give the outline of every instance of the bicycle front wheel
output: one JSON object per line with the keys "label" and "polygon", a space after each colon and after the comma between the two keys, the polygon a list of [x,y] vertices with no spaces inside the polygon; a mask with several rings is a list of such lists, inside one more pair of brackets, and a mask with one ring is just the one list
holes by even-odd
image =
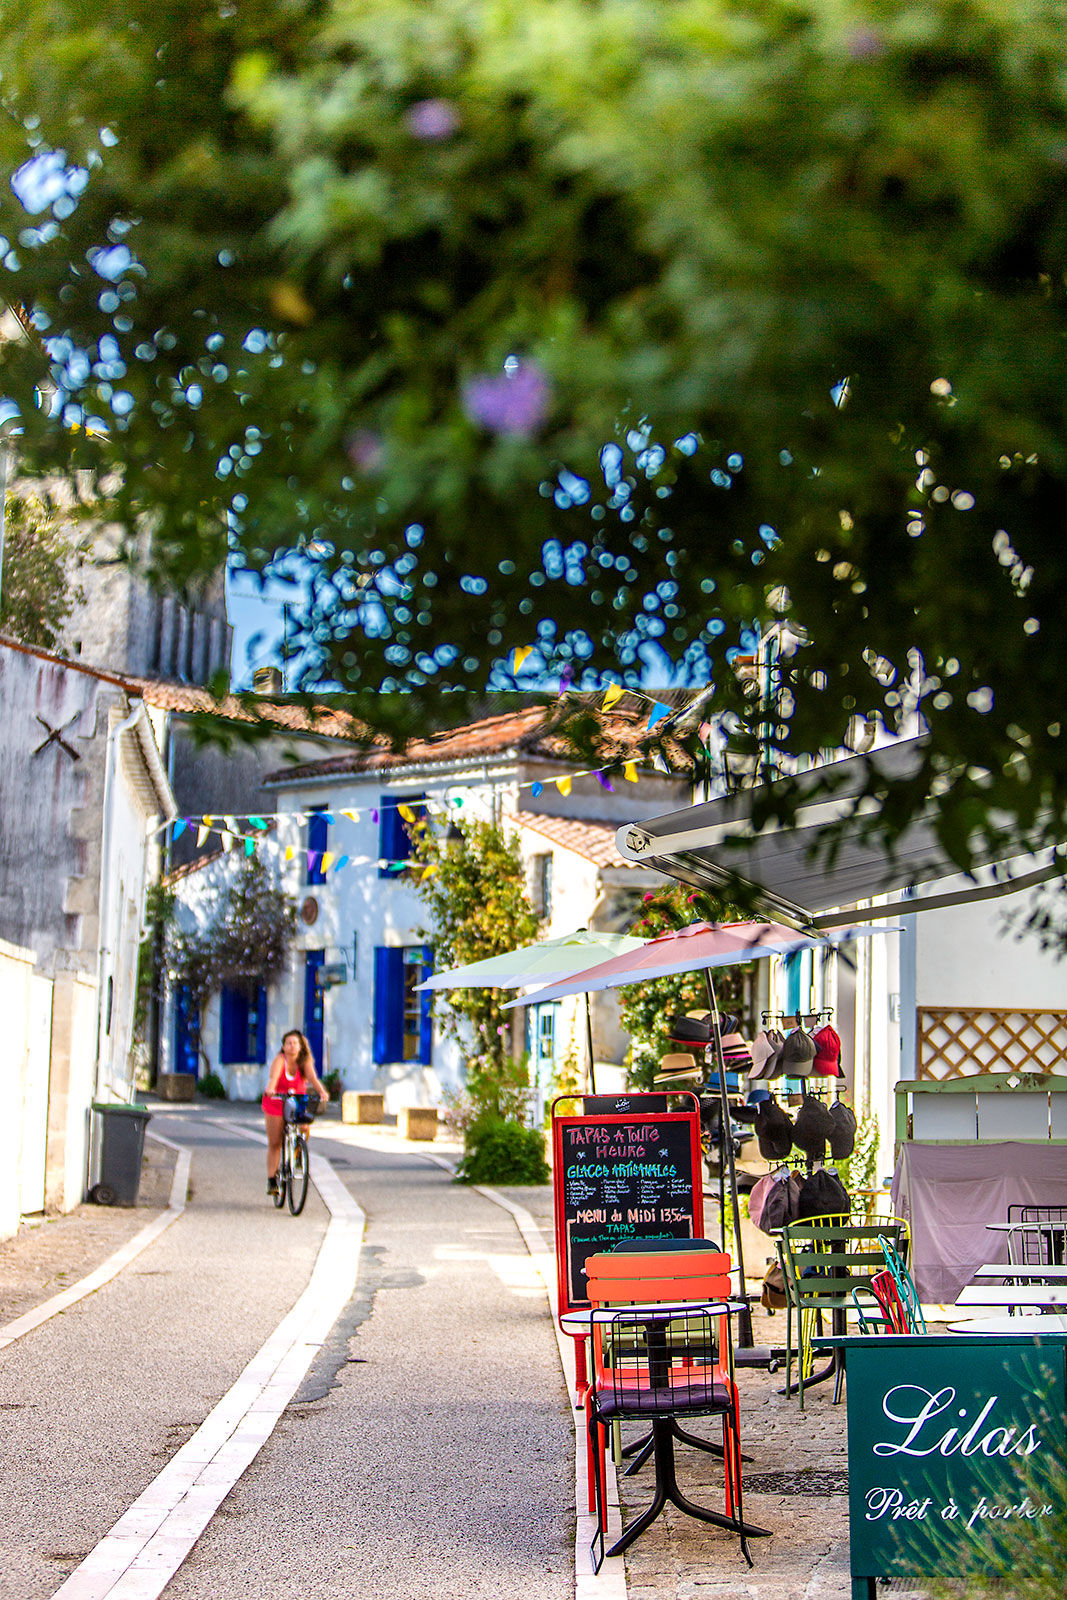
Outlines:
{"label": "bicycle front wheel", "polygon": [[309,1174],[307,1150],[305,1140],[298,1135],[294,1135],[290,1158],[291,1164],[288,1192],[289,1211],[295,1216],[301,1213],[306,1200]]}
{"label": "bicycle front wheel", "polygon": [[279,1209],[284,1206],[286,1198],[288,1173],[287,1168],[286,1153],[283,1146],[282,1156],[276,1176],[276,1189],[272,1196],[275,1207]]}

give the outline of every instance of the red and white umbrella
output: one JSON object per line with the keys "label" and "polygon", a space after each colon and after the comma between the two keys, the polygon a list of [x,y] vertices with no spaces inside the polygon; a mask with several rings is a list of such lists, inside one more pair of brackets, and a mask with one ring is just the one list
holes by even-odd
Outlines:
{"label": "red and white umbrella", "polygon": [[811,934],[774,922],[747,921],[727,924],[696,922],[681,929],[660,934],[640,946],[537,989],[511,1005],[553,1000],[578,992],[595,992],[686,972],[719,967],[771,956],[787,956],[806,949],[829,948],[856,938],[894,930],[852,927]]}

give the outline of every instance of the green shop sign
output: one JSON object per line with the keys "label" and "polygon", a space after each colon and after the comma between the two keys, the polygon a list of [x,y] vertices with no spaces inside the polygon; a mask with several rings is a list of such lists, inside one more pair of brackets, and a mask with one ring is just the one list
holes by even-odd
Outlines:
{"label": "green shop sign", "polygon": [[851,1568],[855,1598],[874,1593],[875,1576],[952,1577],[967,1572],[996,1574],[1026,1551],[1038,1570],[1067,1535],[1064,1487],[1067,1482],[1065,1344],[1062,1338],[935,1335],[915,1338],[871,1337],[846,1341]]}

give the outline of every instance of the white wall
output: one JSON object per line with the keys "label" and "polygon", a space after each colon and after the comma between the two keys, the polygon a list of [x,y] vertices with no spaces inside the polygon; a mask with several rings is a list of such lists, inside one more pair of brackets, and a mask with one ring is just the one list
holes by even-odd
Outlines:
{"label": "white wall", "polygon": [[[137,960],[145,905],[148,845],[146,834],[150,819],[121,750],[111,750],[111,779],[106,789],[106,810],[102,826],[100,913],[101,966],[97,1093],[101,1099],[131,1100],[133,1088],[130,1055],[136,997]],[[108,1016],[109,980],[111,985],[110,1026]],[[123,739],[137,737],[128,733]]]}
{"label": "white wall", "polygon": [[[996,1009],[1062,1009],[1067,1007],[1067,963],[1042,950],[1033,936],[1019,937],[1008,925],[1009,916],[1024,921],[1027,909],[1032,903],[1031,893],[1026,892],[996,900],[923,913],[917,917],[916,996],[918,1007],[992,1007]],[[927,886],[922,893],[944,893],[968,887],[968,880],[958,877]]]}
{"label": "white wall", "polygon": [[10,1159],[0,1162],[0,1239],[12,1236],[18,1229],[20,1213],[20,1175],[22,1138],[21,1113],[24,1098],[31,1033],[31,988],[35,958],[33,952],[0,941],[0,1013],[5,1019],[5,1040],[0,1066],[0,1093],[10,1118],[11,1137],[8,1143]]}

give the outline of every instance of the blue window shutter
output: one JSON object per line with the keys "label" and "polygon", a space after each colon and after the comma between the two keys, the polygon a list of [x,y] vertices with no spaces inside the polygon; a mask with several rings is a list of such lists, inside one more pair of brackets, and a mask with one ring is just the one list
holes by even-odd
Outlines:
{"label": "blue window shutter", "polygon": [[375,947],[374,1031],[374,1060],[377,1065],[401,1060],[403,1052],[403,950],[399,947]]}
{"label": "blue window shutter", "polygon": [[[433,991],[427,990],[420,995],[420,1064],[430,1065],[432,1061],[433,1027]],[[433,969],[433,948],[427,945],[422,949],[423,963],[420,982],[424,982],[431,976]]]}
{"label": "blue window shutter", "polygon": [[[412,853],[412,841],[408,830],[409,826],[400,815],[398,807],[402,804],[410,807],[417,817],[424,815],[424,795],[384,795],[380,797],[379,852],[380,860],[385,863],[396,863],[408,860]],[[378,874],[383,877],[397,877],[398,873],[388,866],[381,866]]]}
{"label": "blue window shutter", "polygon": [[261,984],[258,989],[256,1021],[255,1053],[253,1059],[259,1064],[265,1064],[267,1047],[267,988]]}
{"label": "blue window shutter", "polygon": [[[320,856],[329,849],[329,823],[326,816],[319,808],[309,815],[307,838],[307,850]],[[320,862],[316,862],[307,869],[307,884],[312,885],[323,884],[326,880],[326,875],[321,869]]]}

